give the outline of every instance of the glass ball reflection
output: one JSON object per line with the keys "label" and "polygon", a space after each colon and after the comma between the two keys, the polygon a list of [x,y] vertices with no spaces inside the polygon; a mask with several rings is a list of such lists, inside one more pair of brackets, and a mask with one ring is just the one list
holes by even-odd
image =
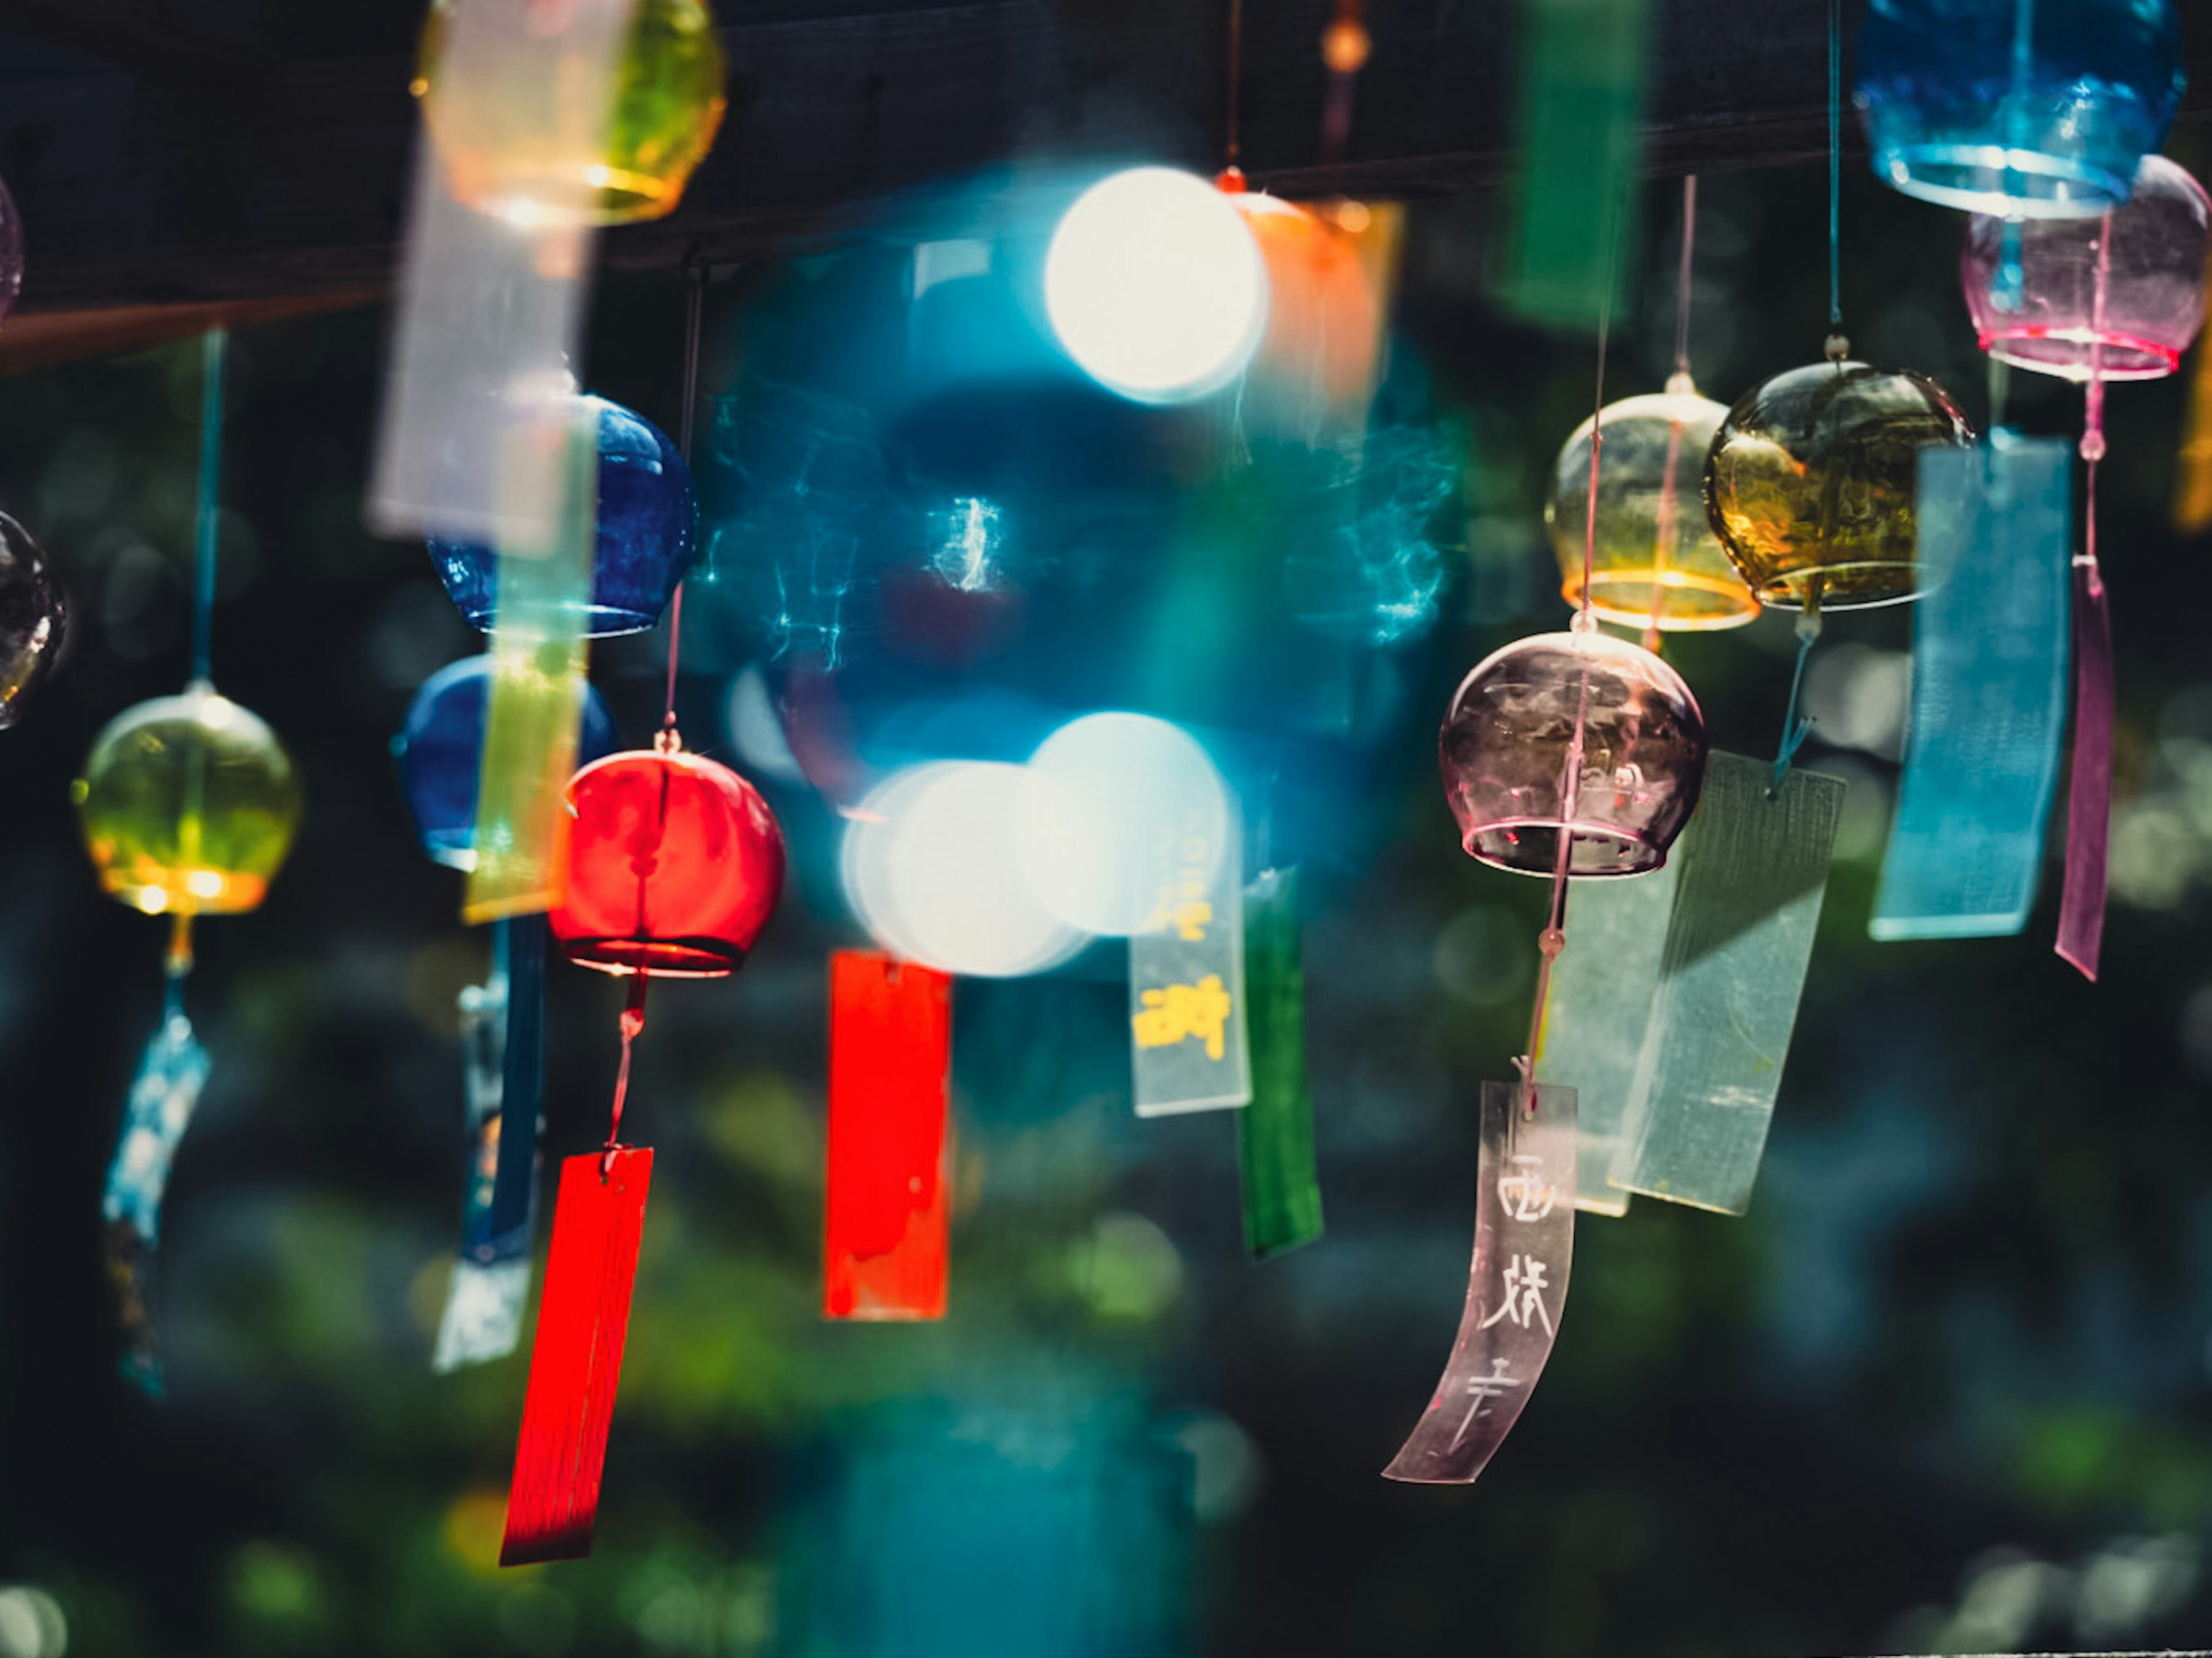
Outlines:
{"label": "glass ball reflection", "polygon": [[694,170],[711,148],[726,110],[726,61],[705,0],[637,0],[622,58],[612,70],[615,100],[598,154],[578,149],[568,122],[548,118],[547,87],[562,58],[550,40],[544,65],[526,64],[500,88],[501,94],[453,109],[436,95],[453,0],[433,0],[420,39],[413,93],[424,102],[427,124],[441,151],[455,197],[478,209],[526,223],[612,224],[655,219],[674,210]]}
{"label": "glass ball reflection", "polygon": [[122,713],[99,733],[72,790],[88,852],[106,892],[146,913],[237,914],[257,908],[290,847],[302,809],[301,785],[293,760],[262,719],[201,682],[179,695],[152,699]]}
{"label": "glass ball reflection", "polygon": [[[592,595],[585,629],[590,637],[605,637],[644,631],[655,626],[696,554],[695,503],[690,472],[675,443],[644,417],[604,398],[586,397],[581,404],[598,411],[599,452],[596,542]],[[433,540],[427,544],[434,565],[465,620],[480,631],[490,631],[497,608],[497,555],[491,548]]]}
{"label": "glass ball reflection", "polygon": [[1563,580],[1563,595],[1571,605],[1582,603],[1588,531],[1589,490],[1593,428],[1602,425],[1594,552],[1590,559],[1590,609],[1601,619],[1625,626],[1672,631],[1711,630],[1738,626],[1754,619],[1761,607],[1710,528],[1700,489],[1705,457],[1729,410],[1698,394],[1686,375],[1678,375],[1665,393],[1633,397],[1608,405],[1571,434],[1557,459],[1546,516]]}
{"label": "glass ball reflection", "polygon": [[24,528],[12,518],[0,513],[0,729],[13,726],[21,717],[23,702],[52,671],[64,642],[67,610],[65,595],[40,548]]}
{"label": "glass ball reflection", "polygon": [[1962,286],[1984,350],[2016,367],[2078,381],[2149,380],[2172,373],[2204,320],[2207,259],[2212,259],[2212,197],[2188,171],[2162,156],[2149,155],[2137,170],[2129,199],[2097,218],[2017,222],[1981,215],[1971,219],[1961,261]]}
{"label": "glass ball reflection", "polygon": [[1669,665],[1639,647],[1591,629],[1524,638],[1486,658],[1467,676],[1450,702],[1439,736],[1440,763],[1447,796],[1468,854],[1502,869],[1549,878],[1557,869],[1561,832],[1569,835],[1567,873],[1580,876],[1634,875],[1658,868],[1694,810],[1703,782],[1707,746],[1701,711],[1687,685]]}
{"label": "glass ball reflection", "polygon": [[1914,598],[1925,588],[1917,551],[1917,452],[1929,445],[1969,446],[1975,434],[1948,392],[1929,377],[1844,360],[1789,370],[1759,385],[1735,405],[1716,435],[1705,467],[1705,497],[1711,528],[1744,580],[1762,603],[1784,608],[1834,610],[1871,607]]}
{"label": "glass ball reflection", "polygon": [[683,751],[631,750],[611,756],[578,771],[566,791],[573,817],[562,897],[548,915],[554,938],[570,961],[612,974],[685,977],[720,976],[740,969],[780,897],[787,866],[783,833],[763,797],[743,777],[710,760]]}

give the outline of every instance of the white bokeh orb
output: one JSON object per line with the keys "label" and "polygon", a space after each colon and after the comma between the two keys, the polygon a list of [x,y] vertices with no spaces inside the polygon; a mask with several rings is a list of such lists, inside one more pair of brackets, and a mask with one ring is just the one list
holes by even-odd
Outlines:
{"label": "white bokeh orb", "polygon": [[998,763],[945,762],[910,768],[890,775],[868,794],[854,811],[842,847],[842,872],[848,902],[879,945],[896,955],[955,974],[1009,978],[1044,970],[1072,957],[1089,941],[1087,934],[1048,911],[1024,881],[1014,840],[1032,780],[1023,767]]}
{"label": "white bokeh orb", "polygon": [[1219,871],[1237,823],[1227,787],[1202,745],[1178,726],[1151,716],[1115,712],[1084,716],[1058,729],[1039,747],[1029,762],[1033,785],[1022,793],[1015,841],[1026,884],[1046,910],[1070,926],[1102,936],[1126,936],[1144,929],[1157,918],[1168,876],[1194,873],[1210,884]]}
{"label": "white bokeh orb", "polygon": [[1083,370],[1105,387],[1137,402],[1176,403],[1208,395],[1243,373],[1261,343],[1268,312],[1268,283],[1258,245],[1243,219],[1218,189],[1193,174],[1166,167],[1142,167],[1115,173],[1084,192],[1062,216],[1051,240],[1043,277],[1048,313],[1061,344]]}

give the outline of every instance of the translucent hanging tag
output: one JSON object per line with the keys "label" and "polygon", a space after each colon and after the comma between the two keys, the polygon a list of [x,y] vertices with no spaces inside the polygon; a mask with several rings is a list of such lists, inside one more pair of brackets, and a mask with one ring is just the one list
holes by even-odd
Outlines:
{"label": "translucent hanging tag", "polygon": [[1322,1206],[1315,1156],[1313,1109],[1307,1081],[1298,871],[1266,870],[1244,890],[1245,985],[1251,1072],[1251,1101],[1237,1118],[1245,1246],[1254,1259],[1263,1260],[1318,1239],[1323,1232]]}
{"label": "translucent hanging tag", "polygon": [[606,1444],[626,1336],[653,1158],[651,1149],[621,1147],[564,1159],[500,1559],[501,1567],[588,1556],[596,1517]]}
{"label": "translucent hanging tag", "polygon": [[1487,1081],[1482,1085],[1480,1153],[1474,1254],[1462,1318],[1449,1363],[1426,1411],[1384,1475],[1413,1483],[1470,1483],[1477,1478],[1516,1420],[1553,1349],[1567,1291],[1572,1254],[1576,1187],[1576,1095],[1571,1089]]}
{"label": "translucent hanging tag", "polygon": [[580,175],[575,159],[604,156],[619,67],[636,0],[470,0],[442,11],[443,39],[418,147],[386,392],[368,507],[371,525],[380,535],[425,535],[478,545],[546,546],[559,529],[558,457],[512,444],[515,422],[529,423],[535,402],[563,388],[579,341],[592,246],[590,204],[561,197],[558,179]]}
{"label": "translucent hanging tag", "polygon": [[1498,298],[1514,313],[1537,323],[1593,331],[1615,297],[1632,227],[1624,222],[1635,202],[1648,29],[1646,0],[1534,0],[1521,12],[1523,28],[1515,158],[1501,263],[1491,284]]}
{"label": "translucent hanging tag", "polygon": [[490,983],[461,992],[460,1010],[466,1084],[467,1156],[462,1246],[456,1258],[433,1354],[432,1367],[438,1374],[505,1357],[519,1345],[532,1273],[543,1023],[544,930],[542,925],[526,918],[495,925],[498,960]]}
{"label": "translucent hanging tag", "polygon": [[210,1059],[182,1011],[172,1008],[146,1047],[131,1089],[102,1201],[106,1257],[125,1344],[121,1369],[125,1378],[154,1398],[164,1393],[163,1374],[151,1307],[153,1271],[163,1195],[175,1154],[202,1094],[210,1071]]}
{"label": "translucent hanging tag", "polygon": [[1218,857],[1195,816],[1191,827],[1162,835],[1157,902],[1144,926],[1130,936],[1130,996],[1134,1109],[1140,1117],[1244,1106],[1251,1095],[1244,1002],[1241,858],[1234,816],[1229,815]]}
{"label": "translucent hanging tag", "polygon": [[[1792,768],[1775,789],[1772,762],[1718,751],[1711,755],[1698,813],[1669,861],[1680,867],[1661,968],[1610,1183],[1638,1193],[1735,1214],[1747,1207],[1779,1088],[1822,908],[1845,785],[1834,778]],[[1569,954],[1586,942],[1586,918],[1578,912]]]}
{"label": "translucent hanging tag", "polygon": [[1694,817],[1662,868],[1635,878],[1581,882],[1572,889],[1571,932],[1553,967],[1537,1071],[1543,1081],[1576,1091],[1579,1151],[1575,1204],[1581,1211],[1617,1217],[1626,1213],[1631,1194],[1607,1181],[1619,1153],[1659,980],[1680,872],[1698,824]]}
{"label": "translucent hanging tag", "polygon": [[462,915],[471,924],[549,908],[555,901],[569,820],[564,790],[574,769],[589,652],[585,635],[593,573],[598,472],[596,413],[587,404],[572,405],[554,426],[564,461],[560,475],[560,531],[550,549],[533,552],[508,543],[500,547],[496,614],[491,638],[493,668],[479,776],[472,868],[466,881]]}
{"label": "translucent hanging tag", "polygon": [[2074,728],[2065,869],[2056,952],[2093,981],[2097,978],[2106,906],[2116,689],[2107,590],[2093,557],[2075,562],[2074,638],[2075,668]]}
{"label": "translucent hanging tag", "polygon": [[918,1320],[943,1318],[947,1305],[949,1187],[946,1174],[952,980],[950,975],[875,952],[842,950],[832,954],[823,1313],[829,1319]]}
{"label": "translucent hanging tag", "polygon": [[1897,811],[1869,930],[1876,939],[2008,936],[2024,927],[2042,871],[2045,825],[2057,775],[2067,694],[2072,448],[2058,440],[2025,439],[1999,428],[1983,449],[1923,449],[1917,507],[1921,559],[1936,562],[1941,586],[1919,601],[1915,616],[1910,740]]}

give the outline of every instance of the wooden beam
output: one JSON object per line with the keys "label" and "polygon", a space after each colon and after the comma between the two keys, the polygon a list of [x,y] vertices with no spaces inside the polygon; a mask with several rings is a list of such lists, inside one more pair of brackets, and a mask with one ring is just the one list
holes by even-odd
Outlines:
{"label": "wooden beam", "polygon": [[[1220,159],[1226,70],[1222,0],[989,0],[726,28],[732,109],[721,138],[675,216],[609,234],[603,254],[616,267],[674,266],[692,252],[732,263],[855,235],[926,234],[938,191],[979,170],[1107,157],[1156,157],[1209,170]],[[396,56],[269,64],[251,70],[0,83],[0,166],[24,215],[28,252],[24,311],[222,302],[362,289],[390,282],[416,131],[406,58]],[[1324,84],[1316,47],[1334,0],[1273,0],[1247,9],[1243,96],[1245,165],[1258,180],[1288,192],[1430,197],[1484,190],[1496,181],[1510,156],[1514,8],[1509,0],[1367,0],[1375,52],[1362,77],[1346,159],[1324,165],[1317,145]],[[1660,173],[1804,161],[1822,153],[1826,65],[1821,7],[1738,0],[1656,0],[1647,163]],[[58,32],[78,7],[117,9],[119,0],[0,0],[0,22],[33,17]],[[2195,28],[2191,120],[2212,109],[2212,29]]]}

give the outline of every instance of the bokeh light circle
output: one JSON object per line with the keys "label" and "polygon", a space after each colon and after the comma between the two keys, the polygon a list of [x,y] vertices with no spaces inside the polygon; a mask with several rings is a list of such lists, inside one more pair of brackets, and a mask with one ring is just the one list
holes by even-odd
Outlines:
{"label": "bokeh light circle", "polygon": [[[1117,711],[1085,716],[1060,727],[1039,747],[1029,762],[1036,784],[1023,793],[1016,837],[1022,872],[1042,906],[1064,922],[1093,934],[1123,936],[1143,930],[1160,903],[1161,871],[1167,866],[1201,870],[1208,882],[1219,869],[1235,821],[1225,785],[1201,744],[1170,721]],[[1179,841],[1202,847],[1200,857],[1167,856]]]}
{"label": "bokeh light circle", "polygon": [[1048,252],[1044,277],[1047,311],[1061,344],[1085,371],[1105,387],[1135,401],[1170,404],[1202,397],[1224,386],[1249,364],[1266,330],[1269,296],[1266,270],[1255,240],[1226,197],[1206,181],[1175,169],[1146,166],[1118,173],[1086,190],[1060,220]]}
{"label": "bokeh light circle", "polygon": [[954,973],[989,977],[1018,976],[1047,969],[1070,957],[1088,941],[1088,935],[1048,912],[1024,880],[1014,843],[1024,799],[1038,786],[1024,768],[1003,763],[944,762],[896,772],[866,795],[855,812],[841,852],[848,900],[878,944],[897,955]]}

